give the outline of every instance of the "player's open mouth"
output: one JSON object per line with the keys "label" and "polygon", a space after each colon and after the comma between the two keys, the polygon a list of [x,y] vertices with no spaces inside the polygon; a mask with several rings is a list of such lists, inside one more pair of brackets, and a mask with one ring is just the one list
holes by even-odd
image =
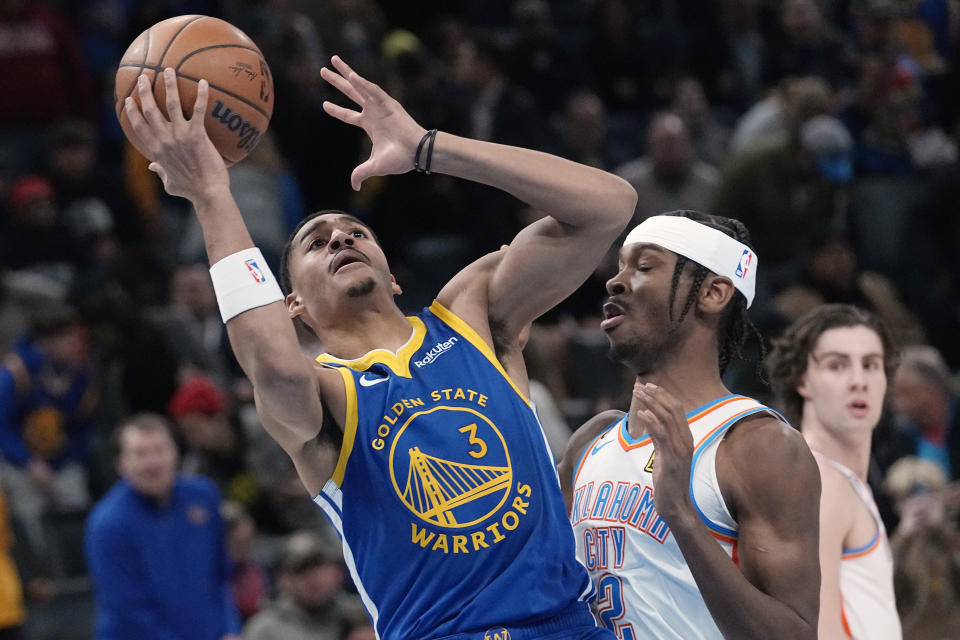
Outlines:
{"label": "player's open mouth", "polygon": [[857,417],[864,417],[869,411],[869,405],[867,402],[860,400],[856,400],[851,402],[847,405],[848,409]]}
{"label": "player's open mouth", "polygon": [[624,316],[624,311],[618,304],[611,302],[607,302],[603,307],[603,314],[604,318],[600,324],[600,328],[605,331],[611,330],[621,322]]}
{"label": "player's open mouth", "polygon": [[330,271],[334,273],[338,272],[344,267],[357,263],[366,264],[367,262],[362,253],[353,249],[343,249],[333,259],[330,264]]}

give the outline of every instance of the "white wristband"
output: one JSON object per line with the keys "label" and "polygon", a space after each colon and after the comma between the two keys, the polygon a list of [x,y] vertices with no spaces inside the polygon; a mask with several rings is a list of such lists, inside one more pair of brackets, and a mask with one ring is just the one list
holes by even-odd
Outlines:
{"label": "white wristband", "polygon": [[252,247],[232,254],[220,260],[210,267],[210,273],[222,319],[224,323],[240,313],[284,299],[282,292],[258,248]]}

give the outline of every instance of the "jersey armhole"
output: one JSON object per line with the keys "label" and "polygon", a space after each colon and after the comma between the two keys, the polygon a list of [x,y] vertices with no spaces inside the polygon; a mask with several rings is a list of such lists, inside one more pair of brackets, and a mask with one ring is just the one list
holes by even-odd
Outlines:
{"label": "jersey armhole", "polygon": [[354,447],[358,423],[358,410],[357,393],[354,379],[350,369],[343,366],[332,367],[339,372],[344,381],[344,389],[346,397],[345,419],[342,428],[343,435],[339,455],[331,479],[337,486],[341,487],[345,476],[347,463]]}

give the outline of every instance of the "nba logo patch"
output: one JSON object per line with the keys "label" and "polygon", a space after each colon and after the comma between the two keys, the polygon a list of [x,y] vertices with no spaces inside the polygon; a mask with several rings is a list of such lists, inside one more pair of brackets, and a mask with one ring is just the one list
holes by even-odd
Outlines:
{"label": "nba logo patch", "polygon": [[484,640],[511,640],[511,636],[510,632],[506,629],[501,627],[487,630],[484,634]]}
{"label": "nba logo patch", "polygon": [[753,256],[752,252],[747,249],[745,249],[742,254],[735,272],[736,276],[743,279],[747,275]]}
{"label": "nba logo patch", "polygon": [[258,283],[264,283],[266,279],[263,272],[255,260],[253,258],[245,260],[245,264],[254,280]]}

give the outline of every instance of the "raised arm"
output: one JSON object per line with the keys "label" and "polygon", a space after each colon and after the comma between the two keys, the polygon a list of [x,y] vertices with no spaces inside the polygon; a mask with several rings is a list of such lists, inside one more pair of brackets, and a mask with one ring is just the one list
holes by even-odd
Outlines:
{"label": "raised arm", "polygon": [[[609,173],[537,151],[479,141],[439,132],[434,141],[426,141],[420,153],[421,164],[432,172],[443,173],[499,188],[547,215],[521,231],[511,243],[504,258],[490,276],[484,296],[480,296],[478,314],[500,321],[509,335],[518,335],[524,326],[574,291],[590,275],[632,215],[637,197],[633,188],[625,181]],[[350,180],[355,190],[369,176],[404,173],[413,169],[418,147],[427,131],[408,115],[401,105],[378,86],[358,75],[337,56],[331,60],[336,71],[324,68],[321,75],[361,108],[360,112],[326,102],[324,107],[328,114],[365,130],[373,143],[371,157],[355,169]],[[459,293],[445,288],[440,301],[447,303]]]}
{"label": "raised arm", "polygon": [[[210,265],[254,245],[230,191],[226,165],[207,135],[203,123],[209,92],[207,81],[200,81],[192,117],[184,119],[173,69],[164,70],[167,118],[158,109],[148,82],[143,75],[138,79],[138,89],[142,107],[138,108],[132,98],[127,98],[125,107],[133,131],[151,161],[150,168],[159,175],[168,193],[188,199],[193,204],[203,232]],[[227,322],[227,330],[233,350],[243,370],[253,383],[258,412],[267,431],[293,458],[309,491],[316,494],[325,479],[305,476],[310,467],[302,462],[322,424],[323,412],[319,392],[331,395],[330,404],[342,406],[343,384],[339,375],[332,371],[313,366],[300,350],[293,326],[283,302],[279,300],[240,313]]]}

